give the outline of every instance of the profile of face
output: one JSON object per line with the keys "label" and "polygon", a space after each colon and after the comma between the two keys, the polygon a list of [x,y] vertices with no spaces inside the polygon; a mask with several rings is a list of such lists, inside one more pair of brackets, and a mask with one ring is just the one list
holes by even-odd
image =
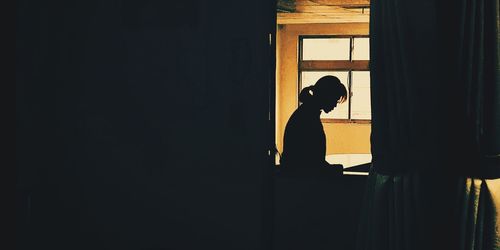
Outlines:
{"label": "profile of face", "polygon": [[334,110],[339,102],[340,98],[340,96],[336,95],[332,95],[329,97],[325,97],[322,101],[321,109],[326,113],[328,113]]}
{"label": "profile of face", "polygon": [[326,114],[330,112],[336,108],[338,103],[344,102],[347,98],[347,90],[337,77],[328,75],[321,78],[317,81],[313,87],[313,97],[314,102],[318,108],[323,110]]}

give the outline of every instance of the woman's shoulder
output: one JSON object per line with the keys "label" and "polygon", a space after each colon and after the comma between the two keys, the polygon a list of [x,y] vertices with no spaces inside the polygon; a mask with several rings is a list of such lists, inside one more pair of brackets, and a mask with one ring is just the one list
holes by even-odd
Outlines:
{"label": "woman's shoulder", "polygon": [[304,120],[304,117],[306,117],[306,113],[304,109],[301,104],[294,112],[293,112],[289,119],[289,123],[292,122],[296,122],[302,120]]}
{"label": "woman's shoulder", "polygon": [[295,110],[291,117],[291,118],[300,119],[305,119],[309,121],[313,121],[317,119],[314,118],[319,118],[319,111],[312,108],[307,105],[302,104]]}
{"label": "woman's shoulder", "polygon": [[315,127],[319,121],[319,117],[313,113],[306,109],[301,106],[298,106],[300,107],[296,110],[294,112],[289,119],[287,123],[287,127],[300,128],[304,129],[308,129],[312,127]]}

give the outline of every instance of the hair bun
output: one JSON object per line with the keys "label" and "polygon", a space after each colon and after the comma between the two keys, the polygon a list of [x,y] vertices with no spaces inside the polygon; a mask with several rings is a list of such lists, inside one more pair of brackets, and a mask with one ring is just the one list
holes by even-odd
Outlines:
{"label": "hair bun", "polygon": [[314,85],[313,85],[303,88],[299,95],[299,101],[303,103],[305,103],[312,99],[313,94],[310,92],[314,90]]}

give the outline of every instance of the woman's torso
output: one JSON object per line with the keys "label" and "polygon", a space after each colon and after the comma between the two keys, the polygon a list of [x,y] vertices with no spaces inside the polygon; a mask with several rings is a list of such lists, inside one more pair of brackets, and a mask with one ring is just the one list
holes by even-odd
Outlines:
{"label": "woman's torso", "polygon": [[285,128],[283,152],[281,161],[281,165],[291,167],[305,168],[325,166],[326,138],[320,118],[320,110],[302,104],[291,116]]}

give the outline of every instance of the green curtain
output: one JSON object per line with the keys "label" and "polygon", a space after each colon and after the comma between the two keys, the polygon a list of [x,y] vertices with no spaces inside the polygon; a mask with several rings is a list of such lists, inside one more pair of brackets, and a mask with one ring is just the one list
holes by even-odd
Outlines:
{"label": "green curtain", "polygon": [[371,150],[373,157],[373,166],[378,173],[391,174],[400,174],[412,171],[450,171],[467,176],[480,176],[484,175],[500,177],[500,116],[499,15],[499,0],[457,0],[452,2],[437,0],[414,1],[406,0],[371,0],[370,15],[370,55],[372,118]]}
{"label": "green curtain", "polygon": [[[430,249],[489,250],[500,249],[500,221],[498,217],[500,209],[500,179],[480,179],[453,177],[443,181],[450,187],[446,192],[425,188],[440,179],[416,173],[394,176],[378,174],[372,170],[368,179],[357,237],[357,250],[399,250]],[[448,204],[447,209],[442,209],[444,204]]]}
{"label": "green curtain", "polygon": [[419,1],[403,0],[370,0],[370,55],[372,118],[372,132],[371,137],[372,167],[366,189],[364,204],[358,230],[357,249],[395,249],[465,249],[470,250],[489,249],[500,249],[498,216],[499,206],[500,174],[500,133],[499,0],[458,0],[454,1],[428,0]]}

